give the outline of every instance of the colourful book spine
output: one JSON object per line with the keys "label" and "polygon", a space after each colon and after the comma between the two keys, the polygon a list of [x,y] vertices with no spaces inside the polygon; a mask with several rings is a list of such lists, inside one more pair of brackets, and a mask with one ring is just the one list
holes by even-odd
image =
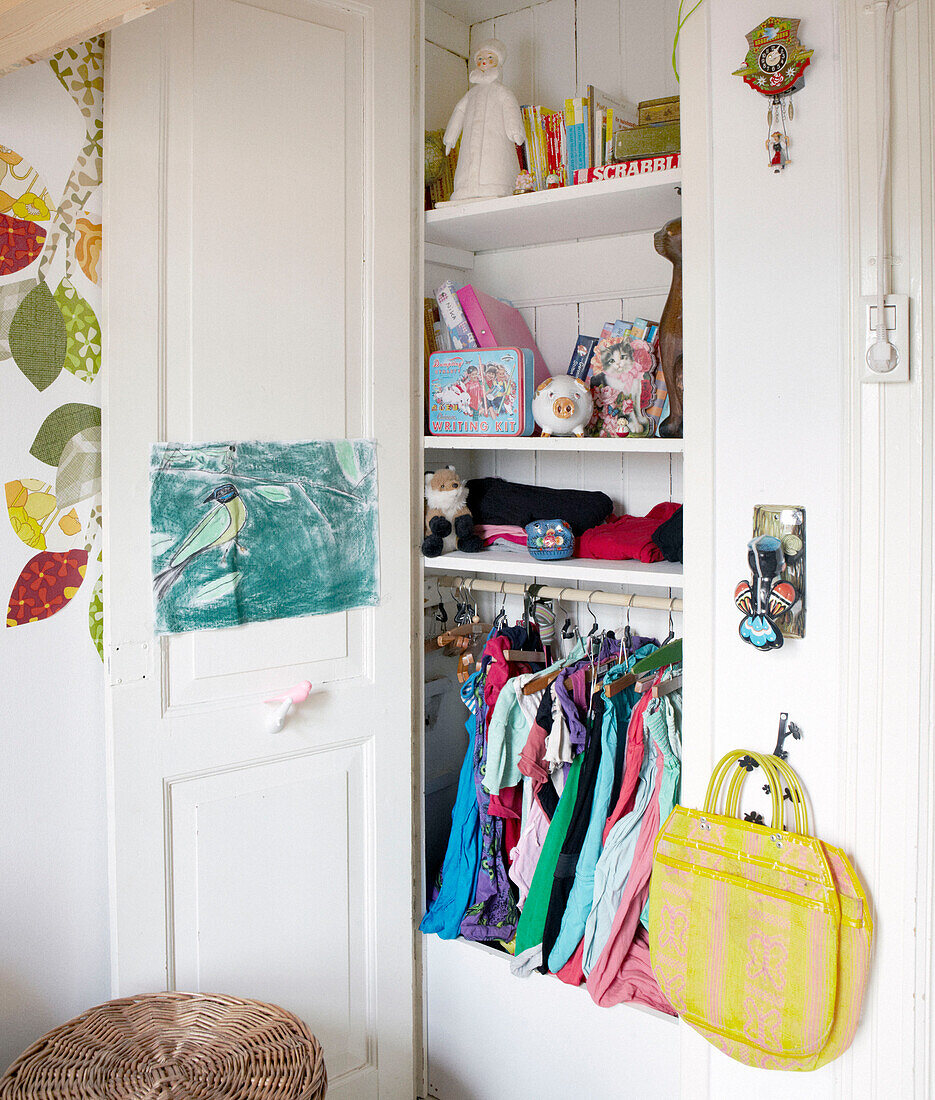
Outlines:
{"label": "colourful book spine", "polygon": [[452,281],[448,280],[436,289],[435,296],[439,306],[439,315],[449,332],[452,349],[457,350],[475,348],[479,346],[458,298],[457,289]]}
{"label": "colourful book spine", "polygon": [[567,372],[568,375],[578,378],[582,381],[586,381],[590,371],[590,364],[594,349],[599,339],[579,333]]}

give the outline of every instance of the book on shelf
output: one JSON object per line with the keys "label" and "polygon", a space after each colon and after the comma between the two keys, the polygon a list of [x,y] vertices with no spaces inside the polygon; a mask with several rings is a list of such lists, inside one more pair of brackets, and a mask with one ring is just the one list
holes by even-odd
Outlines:
{"label": "book on shelf", "polygon": [[580,184],[610,179],[634,177],[662,172],[679,167],[680,156],[677,152],[667,155],[640,157],[621,162],[574,172],[574,184]]}
{"label": "book on shelf", "polygon": [[581,167],[596,168],[609,163],[612,159],[614,135],[618,130],[636,127],[639,121],[639,108],[621,97],[613,97],[592,84],[587,86],[586,100],[589,120],[590,152],[588,165]]}
{"label": "book on shelf", "polygon": [[526,138],[524,145],[526,168],[532,176],[536,190],[543,190],[550,186],[564,186],[568,181],[565,127],[562,113],[542,106],[526,105],[521,108]]}
{"label": "book on shelf", "polygon": [[568,165],[569,175],[581,170],[587,170],[590,166],[589,159],[590,140],[589,127],[588,98],[579,96],[565,99],[565,126],[568,151]]}
{"label": "book on shelf", "polygon": [[435,296],[438,303],[440,317],[448,331],[452,350],[460,350],[479,346],[460,302],[457,289],[453,281],[447,280],[436,289]]}
{"label": "book on shelf", "polygon": [[532,352],[534,360],[534,378],[536,387],[551,374],[521,313],[513,306],[476,289],[470,283],[457,292],[458,300],[478,346],[482,348],[506,347],[525,348]]}
{"label": "book on shelf", "polygon": [[590,372],[590,365],[595,346],[598,342],[598,338],[579,333],[566,374],[585,382]]}

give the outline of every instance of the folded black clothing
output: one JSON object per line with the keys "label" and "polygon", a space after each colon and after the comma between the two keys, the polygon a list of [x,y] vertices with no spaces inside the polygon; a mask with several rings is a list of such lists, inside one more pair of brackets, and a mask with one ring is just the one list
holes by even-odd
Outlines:
{"label": "folded black clothing", "polygon": [[513,483],[500,478],[490,477],[467,480],[468,494],[467,503],[476,524],[495,524],[525,526],[533,521],[559,519],[568,523],[576,537],[580,537],[584,531],[601,523],[613,512],[612,500],[603,492],[566,489],[555,489],[542,486]]}
{"label": "folded black clothing", "polygon": [[681,506],[671,517],[656,528],[652,535],[652,541],[660,549],[666,561],[682,563],[683,559],[683,531],[682,508]]}

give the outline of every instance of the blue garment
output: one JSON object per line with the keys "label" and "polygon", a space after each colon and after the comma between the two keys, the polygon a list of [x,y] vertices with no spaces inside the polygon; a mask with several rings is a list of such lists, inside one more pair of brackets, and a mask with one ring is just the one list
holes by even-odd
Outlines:
{"label": "blue garment", "polygon": [[640,770],[633,809],[618,820],[610,831],[594,870],[594,885],[592,906],[586,921],[583,939],[582,971],[587,978],[604,948],[610,935],[616,913],[624,892],[644,814],[655,788],[657,754],[647,736],[644,722],[643,737],[645,748]]}
{"label": "blue garment", "polygon": [[[680,690],[662,697],[657,710],[649,709],[644,717],[644,723],[663,754],[663,773],[659,796],[659,828],[661,829],[677,803],[679,798],[681,755],[681,727],[682,699]],[[648,897],[640,917],[641,924],[648,929],[649,903]]]}
{"label": "blue garment", "polygon": [[[603,831],[610,808],[610,801],[615,775],[619,739],[625,736],[636,693],[626,690],[620,692],[607,702],[604,712],[601,755],[587,831],[578,859],[574,881],[562,919],[560,931],[549,955],[548,966],[553,973],[561,969],[573,954],[582,937],[592,904],[594,891],[594,871],[603,846]],[[623,663],[612,668],[605,679],[611,680],[623,675],[632,664],[655,651],[655,645],[645,645]]]}
{"label": "blue garment", "polygon": [[442,867],[436,885],[435,893],[419,926],[422,932],[436,932],[441,938],[452,939],[458,936],[463,915],[473,899],[481,855],[481,842],[480,815],[476,796],[474,778],[474,737],[479,709],[476,693],[479,682],[479,673],[474,673],[462,687],[462,697],[473,713],[466,723],[469,740],[459,779],[458,791],[452,813],[452,827]]}

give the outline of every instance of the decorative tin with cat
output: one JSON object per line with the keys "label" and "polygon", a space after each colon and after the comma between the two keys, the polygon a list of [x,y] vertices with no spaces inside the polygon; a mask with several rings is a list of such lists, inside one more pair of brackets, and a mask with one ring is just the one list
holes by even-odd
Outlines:
{"label": "decorative tin with cat", "polygon": [[484,348],[432,353],[429,362],[429,430],[432,435],[524,436],[533,434],[535,425],[532,414],[532,403],[534,384],[534,358],[531,349],[509,348]]}
{"label": "decorative tin with cat", "polygon": [[656,367],[650,344],[628,334],[621,336],[606,336],[599,341],[592,356],[592,371],[590,381],[594,410],[585,434],[594,437],[652,437],[657,424],[647,411],[653,403],[655,395],[654,375]]}

